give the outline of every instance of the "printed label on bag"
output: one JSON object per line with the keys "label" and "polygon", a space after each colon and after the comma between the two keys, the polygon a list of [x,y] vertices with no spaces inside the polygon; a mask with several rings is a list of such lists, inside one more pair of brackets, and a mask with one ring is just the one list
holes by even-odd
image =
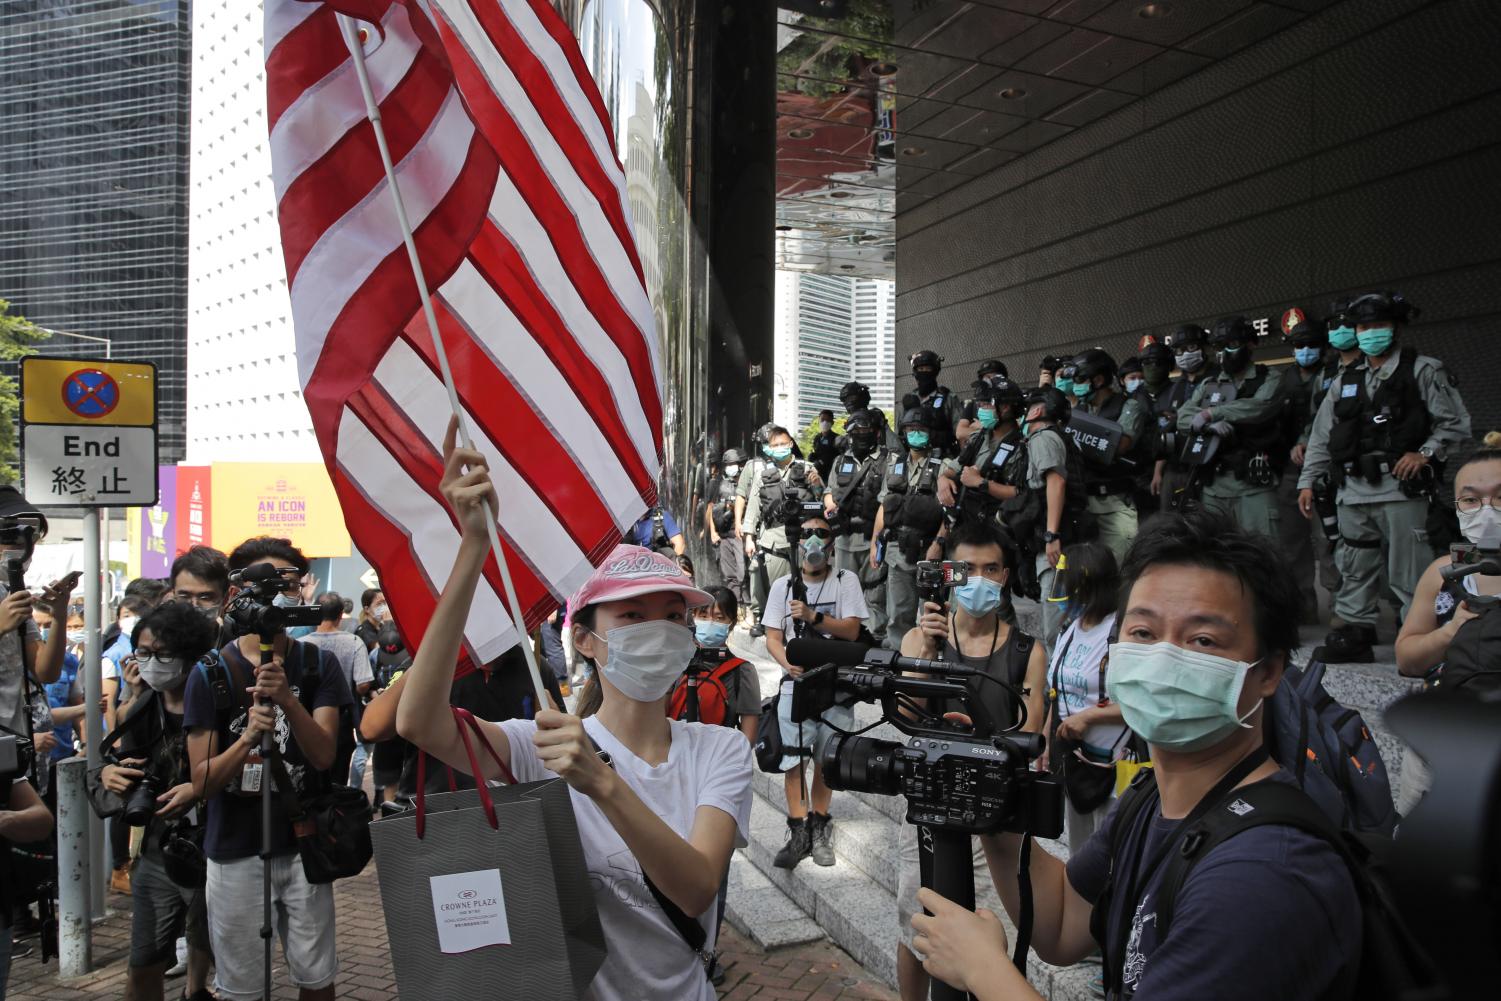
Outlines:
{"label": "printed label on bag", "polygon": [[241,783],[241,792],[256,793],[260,791],[262,778],[262,763],[248,763],[242,768]]}
{"label": "printed label on bag", "polygon": [[507,945],[511,943],[500,874],[498,868],[430,877],[432,897],[440,950],[448,954],[457,954],[492,945]]}

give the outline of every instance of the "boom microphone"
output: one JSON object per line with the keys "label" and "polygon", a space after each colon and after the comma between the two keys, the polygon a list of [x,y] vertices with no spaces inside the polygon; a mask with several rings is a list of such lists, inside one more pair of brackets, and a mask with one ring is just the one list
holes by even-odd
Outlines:
{"label": "boom microphone", "polygon": [[950,675],[960,675],[977,673],[976,669],[950,662],[904,657],[891,651],[854,642],[810,637],[799,637],[789,641],[784,652],[788,661],[798,667],[811,668],[827,665],[909,671]]}

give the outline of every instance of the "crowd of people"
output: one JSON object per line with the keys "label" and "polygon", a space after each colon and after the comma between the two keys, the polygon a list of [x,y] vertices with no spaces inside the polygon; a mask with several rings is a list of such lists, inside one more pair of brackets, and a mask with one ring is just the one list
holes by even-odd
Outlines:
{"label": "crowd of people", "polygon": [[[287,539],[249,538],[227,555],[200,545],[178,556],[168,580],[132,582],[105,643],[105,705],[85,708],[78,679],[84,623],[67,581],[0,599],[0,717],[53,763],[98,738],[109,754],[89,786],[95,808],[109,816],[133,915],[128,998],[162,998],[168,975],[186,971],[184,998],[260,999],[261,787],[275,781],[271,878],[287,977],[305,1001],[333,998],[338,964],[333,886],[306,877],[291,819],[297,796],[371,780],[381,814],[399,812],[417,791],[422,751],[440,761],[424,780],[436,791],[505,778],[567,782],[608,954],[590,991],[600,1000],[713,999],[730,853],[748,842],[753,768],[782,774],[788,826],[775,866],[836,865],[832,791],[823,772],[824,748],[857,725],[847,699],[812,721],[793,721],[790,696],[806,668],[787,657],[794,637],[826,637],[967,668],[964,698],[906,707],[964,731],[977,707],[1004,731],[1047,737],[1037,765],[1064,788],[1067,862],[1003,832],[972,839],[971,871],[1017,919],[1025,864],[1035,902],[1032,947],[1048,963],[1099,962],[1098,992],[1114,998],[1349,999],[1362,949],[1357,878],[1320,834],[1273,822],[1211,847],[1202,862],[1165,890],[1161,861],[1205,810],[1301,781],[1267,750],[1269,707],[1299,647],[1298,625],[1320,622],[1317,581],[1332,594],[1330,630],[1314,656],[1327,662],[1370,661],[1385,592],[1399,617],[1398,668],[1437,687],[1478,612],[1442,582],[1449,541],[1501,550],[1501,438],[1474,445],[1455,379],[1400,338],[1415,309],[1398,295],[1372,292],[1290,327],[1291,364],[1255,361],[1256,327],[1240,317],[1174,331],[1120,364],[1101,348],[1042,361],[1034,385],[1024,389],[999,361],[984,361],[968,395],[941,384],[942,360],[929,350],[911,358],[915,385],[891,422],[857,382],[842,391],[843,425],[825,410],[805,458],[788,428],[763,426],[751,452],[724,450],[688,519],[651,509],[534,639],[549,691],[539,705],[519,648],[468,675],[453,677],[498,498],[483,456],[448,442],[442,488],[463,539],[422,642],[409,651],[377,588],[353,602],[318,589],[307,559]],[[927,998],[932,976],[982,998],[1033,998],[994,912],[960,907],[922,886],[915,829],[899,841],[897,967],[903,999]],[[317,622],[279,634],[268,652],[226,612],[251,580],[270,581],[278,605],[315,605]],[[44,840],[51,823],[46,765],[12,777],[0,835],[13,843]],[[773,691],[729,640],[741,625],[782,675]],[[472,761],[449,706],[470,709],[495,754]],[[1150,761],[1154,778],[1122,809],[1118,768]],[[1426,782],[1410,755],[1404,769],[1404,812]],[[1477,598],[1501,592],[1501,577],[1467,576],[1464,587]],[[0,914],[30,922],[35,901],[12,894]],[[683,525],[713,557],[695,574]],[[26,678],[44,686],[47,718],[35,720]],[[183,871],[184,842],[201,845],[202,872]],[[154,795],[145,817],[129,805],[143,787]]]}

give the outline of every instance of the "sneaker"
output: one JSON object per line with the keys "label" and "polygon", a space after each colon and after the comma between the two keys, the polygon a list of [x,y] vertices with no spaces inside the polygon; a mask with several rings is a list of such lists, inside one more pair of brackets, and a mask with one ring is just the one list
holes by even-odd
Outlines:
{"label": "sneaker", "polygon": [[1314,658],[1328,664],[1359,663],[1371,663],[1374,659],[1373,644],[1377,641],[1374,627],[1348,624],[1341,628],[1331,631],[1326,638],[1324,645],[1315,651]]}
{"label": "sneaker", "polygon": [[811,835],[810,826],[806,821],[789,818],[787,822],[789,831],[787,842],[774,858],[774,867],[790,870],[795,868],[800,861],[811,854]]}
{"label": "sneaker", "polygon": [[811,829],[811,856],[815,864],[826,867],[834,865],[835,858],[831,840],[832,817],[814,812],[810,814]]}
{"label": "sneaker", "polygon": [[186,960],[178,960],[175,964],[166,971],[164,975],[167,978],[173,978],[184,974],[187,970],[187,964]]}
{"label": "sneaker", "polygon": [[722,985],[726,978],[726,972],[720,961],[720,954],[716,951],[711,958],[708,970],[708,976],[712,986],[718,987]]}

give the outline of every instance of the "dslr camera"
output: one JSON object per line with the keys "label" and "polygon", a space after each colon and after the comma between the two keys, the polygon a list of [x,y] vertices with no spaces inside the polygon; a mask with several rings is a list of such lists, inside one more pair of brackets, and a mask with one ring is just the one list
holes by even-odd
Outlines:
{"label": "dslr camera", "polygon": [[[790,715],[793,722],[815,721],[838,701],[880,703],[885,720],[909,737],[905,743],[851,734],[837,734],[825,744],[820,761],[825,781],[831,789],[906,796],[908,823],[963,835],[1010,832],[1056,839],[1063,831],[1063,786],[1046,774],[1032,771],[1029,764],[1041,754],[1046,742],[1040,734],[1000,732],[981,700],[974,698],[970,680],[978,676],[985,683],[1005,683],[968,665],[899,657],[892,652],[836,640],[796,639],[787,644],[787,657],[794,664],[812,668],[794,682]],[[918,698],[961,703],[972,724],[956,724],[923,710],[913,700]],[[929,675],[926,679],[902,675],[903,670]]]}
{"label": "dslr camera", "polygon": [[227,608],[225,619],[231,634],[236,637],[251,635],[268,636],[282,633],[289,627],[318,625],[321,621],[321,610],[317,605],[277,604],[277,599],[286,594],[289,584],[300,581],[302,575],[293,568],[278,568],[268,563],[258,563],[230,575],[230,582],[240,589]]}

